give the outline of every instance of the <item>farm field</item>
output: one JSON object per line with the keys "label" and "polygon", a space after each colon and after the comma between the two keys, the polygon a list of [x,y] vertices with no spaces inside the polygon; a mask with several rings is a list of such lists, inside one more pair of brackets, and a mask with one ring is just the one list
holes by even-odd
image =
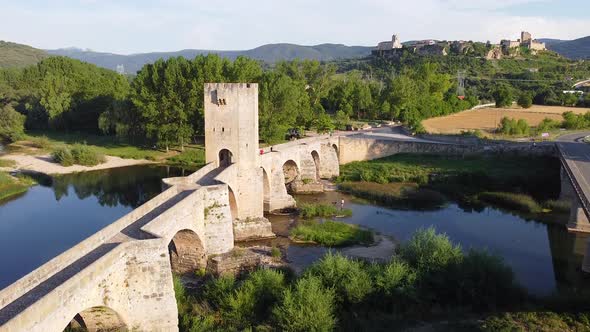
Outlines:
{"label": "farm field", "polygon": [[532,126],[536,126],[545,118],[561,121],[563,112],[571,111],[577,114],[583,114],[590,111],[590,108],[580,108],[556,106],[545,106],[533,105],[530,109],[516,108],[487,108],[475,110],[470,110],[442,117],[433,118],[425,120],[422,123],[427,132],[431,133],[450,134],[457,134],[462,131],[473,130],[479,130],[490,133],[494,131],[498,126],[502,118],[506,117],[526,120]]}

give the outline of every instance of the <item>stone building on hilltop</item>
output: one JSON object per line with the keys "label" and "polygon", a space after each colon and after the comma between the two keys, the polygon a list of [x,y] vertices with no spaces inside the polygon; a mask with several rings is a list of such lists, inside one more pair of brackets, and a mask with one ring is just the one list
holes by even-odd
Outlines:
{"label": "stone building on hilltop", "polygon": [[521,33],[521,38],[516,41],[508,40],[502,40],[501,45],[503,53],[507,55],[511,54],[516,48],[523,47],[532,51],[542,51],[547,49],[545,43],[539,41],[532,38],[532,36],[529,32],[523,31]]}

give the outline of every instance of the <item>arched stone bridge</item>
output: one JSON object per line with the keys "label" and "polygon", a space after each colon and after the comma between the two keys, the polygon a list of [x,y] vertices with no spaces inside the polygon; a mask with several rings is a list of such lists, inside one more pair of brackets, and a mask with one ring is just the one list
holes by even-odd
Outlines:
{"label": "arched stone bridge", "polygon": [[[258,148],[258,125],[240,130],[239,126],[257,117],[257,86],[253,84],[210,84],[205,87],[206,96],[223,95],[225,106],[235,104],[235,109],[219,110],[214,97],[206,107],[206,124],[211,125],[206,132],[207,165],[188,177],[164,179],[164,192],[146,203],[17,281],[0,292],[0,331],[62,331],[69,326],[80,326],[92,331],[125,329],[143,331],[178,331],[178,316],[173,285],[173,273],[193,272],[206,266],[208,256],[228,252],[234,247],[234,240],[273,236],[269,224],[262,212],[293,206],[295,202],[287,192],[287,186],[318,186],[319,179],[338,175],[338,137],[325,136],[301,140],[263,149]],[[221,136],[215,136],[217,119],[225,113],[238,119],[233,124],[229,121],[222,121]]]}
{"label": "arched stone bridge", "polygon": [[260,149],[258,145],[258,88],[256,84],[205,84],[205,116],[206,166],[187,177],[164,179],[164,192],[9,286],[0,291],[0,331],[61,331],[68,326],[82,326],[91,331],[124,329],[143,331],[178,331],[178,317],[173,285],[173,272],[180,273],[192,272],[205,267],[209,256],[229,252],[234,246],[234,241],[273,236],[269,222],[264,217],[264,212],[289,207],[295,203],[287,190],[306,191],[320,189],[319,179],[339,175],[339,165],[353,161],[379,158],[399,153],[439,153],[457,155],[474,153],[555,154],[554,145],[544,145],[533,148],[529,144],[489,146],[450,144],[437,144],[433,142],[399,141],[373,136],[320,136]]}

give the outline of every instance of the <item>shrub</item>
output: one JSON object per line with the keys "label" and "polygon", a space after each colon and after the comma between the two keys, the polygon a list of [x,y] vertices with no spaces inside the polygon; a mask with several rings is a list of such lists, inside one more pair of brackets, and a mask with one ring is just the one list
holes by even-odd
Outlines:
{"label": "shrub", "polygon": [[70,166],[76,164],[87,166],[94,166],[99,164],[105,162],[105,158],[102,154],[91,148],[85,145],[80,144],[76,144],[70,149],[66,147],[59,147],[52,152],[52,156],[53,160],[57,162],[63,166]]}
{"label": "shrub", "polygon": [[298,240],[315,242],[321,245],[332,247],[339,246],[344,246],[358,244],[363,244],[367,245],[373,243],[373,235],[371,231],[363,229],[356,225],[333,221],[326,221],[321,223],[312,221],[308,221],[298,225],[292,229],[291,234],[292,237]]}
{"label": "shrub", "polygon": [[273,246],[271,249],[271,257],[276,258],[280,258],[282,256],[281,251],[279,248]]}
{"label": "shrub", "polygon": [[333,331],[336,321],[334,314],[335,310],[334,301],[334,292],[330,289],[324,288],[319,278],[308,276],[297,281],[294,287],[285,291],[282,302],[273,309],[273,317],[281,331],[316,331],[320,332],[325,331]]}
{"label": "shrub", "polygon": [[203,291],[203,296],[209,303],[212,307],[217,309],[222,307],[226,305],[229,297],[235,289],[235,278],[231,275],[224,275],[217,278],[208,281],[205,285]]}
{"label": "shrub", "polygon": [[267,269],[260,269],[250,274],[249,276],[228,299],[227,303],[224,307],[224,316],[229,324],[239,329],[243,329],[251,326],[264,319],[270,313],[271,307],[279,301],[285,288],[285,280],[283,272]]}
{"label": "shrub", "polygon": [[63,166],[72,166],[75,162],[74,158],[71,152],[68,148],[64,147],[58,147],[53,151],[51,155],[54,161],[62,165]]}
{"label": "shrub", "polygon": [[504,263],[501,257],[489,254],[484,251],[470,250],[461,263],[459,270],[461,283],[461,287],[458,288],[459,294],[459,301],[466,305],[470,306],[477,310],[489,311],[494,310],[501,306],[510,305],[518,303],[523,297],[524,292],[517,286],[512,269]]}
{"label": "shrub", "polygon": [[500,123],[499,130],[502,134],[507,135],[528,135],[530,132],[530,127],[526,121],[527,120],[521,119],[517,120],[513,119],[509,119],[508,117],[503,117]]}
{"label": "shrub", "polygon": [[454,246],[445,234],[436,234],[435,229],[431,227],[427,229],[419,229],[408,242],[399,247],[399,255],[412,266],[422,272],[434,271],[438,271],[442,270],[451,264],[455,264],[460,262],[463,257],[460,246]]}
{"label": "shrub", "polygon": [[548,118],[544,118],[536,127],[537,133],[540,133],[547,132],[554,129],[559,127],[560,125],[561,124],[557,121]]}
{"label": "shrub", "polygon": [[326,218],[333,217],[339,215],[353,215],[351,210],[348,211],[340,210],[334,205],[328,204],[302,204],[299,210],[300,216],[305,219],[309,219],[317,217]]}
{"label": "shrub", "polygon": [[41,136],[39,137],[34,137],[30,138],[31,145],[34,147],[41,149],[48,149],[50,148],[52,144],[50,140],[45,136]]}
{"label": "shrub", "polygon": [[94,166],[105,162],[105,156],[88,146],[83,144],[75,144],[71,150],[71,153],[74,159],[76,164],[87,166]]}
{"label": "shrub", "polygon": [[539,212],[542,210],[538,203],[530,196],[523,194],[519,194],[504,192],[483,192],[478,195],[478,198],[483,201],[502,207],[509,209],[513,209],[524,212],[535,213]]}
{"label": "shrub", "polygon": [[394,259],[383,266],[378,272],[375,278],[375,288],[381,293],[388,296],[396,296],[404,294],[412,287],[415,281],[416,275],[415,271],[406,263],[398,259]]}
{"label": "shrub", "polygon": [[310,267],[306,272],[306,276],[315,276],[319,278],[324,286],[329,289],[334,289],[337,295],[337,302],[344,304],[353,304],[358,303],[365,299],[373,290],[372,280],[365,266],[359,261],[348,259],[339,253],[335,254],[328,252],[324,257]]}

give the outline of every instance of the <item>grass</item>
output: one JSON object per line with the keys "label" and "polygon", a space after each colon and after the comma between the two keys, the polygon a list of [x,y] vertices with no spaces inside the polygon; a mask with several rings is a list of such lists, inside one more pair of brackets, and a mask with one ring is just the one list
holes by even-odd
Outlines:
{"label": "grass", "polygon": [[529,195],[520,194],[504,192],[483,192],[478,195],[479,200],[495,205],[509,209],[530,213],[537,213],[542,212],[543,208]]}
{"label": "grass", "polygon": [[541,332],[560,331],[566,332],[583,331],[590,331],[590,315],[586,313],[573,314],[569,313],[541,312],[515,312],[513,313],[505,313],[488,317],[484,321],[480,326],[481,331],[537,331]]}
{"label": "grass", "polygon": [[424,120],[422,124],[429,133],[455,134],[465,130],[478,130],[492,133],[498,126],[502,117],[506,117],[526,120],[530,125],[535,126],[539,124],[545,118],[560,121],[562,120],[562,113],[569,111],[579,114],[583,114],[590,111],[590,109],[585,108],[554,106],[546,106],[534,105],[530,109],[512,108],[490,108],[456,113],[451,115]]}
{"label": "grass", "polygon": [[69,146],[83,142],[97,151],[105,155],[115,156],[128,159],[142,159],[155,160],[160,159],[166,156],[164,152],[146,147],[134,145],[120,140],[115,137],[107,136],[92,135],[83,133],[67,133],[46,131],[40,132],[30,132],[28,137],[24,143],[33,147],[46,151],[50,151],[61,146]]}
{"label": "grass", "polygon": [[183,151],[179,154],[172,157],[167,158],[166,161],[169,164],[183,166],[195,167],[202,166],[205,162],[205,152],[203,146],[196,146],[192,147],[188,147]]}
{"label": "grass", "polygon": [[0,167],[14,167],[16,166],[16,162],[12,160],[6,159],[0,159]]}
{"label": "grass", "polygon": [[299,209],[299,213],[302,218],[307,219],[311,219],[317,217],[323,218],[327,218],[339,216],[345,216],[347,217],[352,215],[352,210],[348,209],[338,209],[335,205],[325,204],[302,204]]}
{"label": "grass", "polygon": [[547,200],[547,201],[543,203],[543,207],[553,212],[562,213],[569,213],[571,206],[571,202],[563,200]]}
{"label": "grass", "polygon": [[20,195],[26,192],[30,186],[36,182],[32,178],[22,175],[15,178],[4,172],[0,172],[0,201],[6,200],[15,196]]}
{"label": "grass", "polygon": [[385,183],[385,184],[370,182],[343,182],[338,187],[343,191],[351,194],[360,197],[375,201],[382,204],[393,207],[413,209],[434,209],[444,206],[447,200],[443,195],[436,191],[428,189],[420,188],[416,183]]}
{"label": "grass", "polygon": [[340,171],[341,175],[336,179],[340,182],[355,181],[364,181],[381,183],[398,182],[414,182],[420,184],[426,184],[434,178],[439,178],[457,175],[462,175],[466,173],[481,175],[500,180],[504,178],[530,176],[540,177],[548,175],[548,158],[520,157],[515,156],[510,158],[474,156],[462,158],[427,154],[398,154],[393,156],[370,161],[353,162],[342,166]]}
{"label": "grass", "polygon": [[360,244],[365,245],[370,245],[374,241],[372,232],[361,228],[357,225],[348,224],[343,222],[331,221],[320,222],[314,221],[305,221],[291,230],[291,236],[296,240],[316,243],[325,246],[332,247],[336,247]]}

